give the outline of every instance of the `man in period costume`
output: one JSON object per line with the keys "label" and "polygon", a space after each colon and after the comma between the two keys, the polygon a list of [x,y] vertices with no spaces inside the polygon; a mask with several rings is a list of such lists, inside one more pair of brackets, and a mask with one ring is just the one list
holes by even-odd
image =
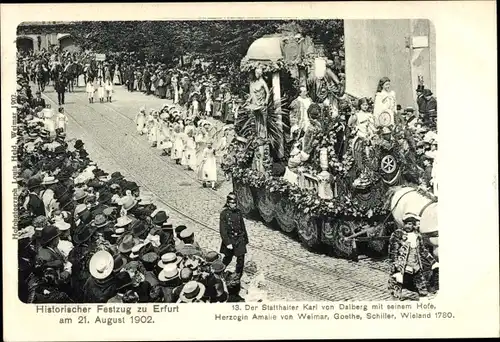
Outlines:
{"label": "man in period costume", "polygon": [[242,212],[236,207],[236,196],[234,193],[230,193],[227,197],[227,202],[220,215],[220,232],[222,240],[220,252],[224,255],[223,262],[225,266],[229,265],[233,257],[236,256],[236,268],[235,273],[240,279],[243,273],[245,255],[247,252],[246,246],[248,243],[248,235],[245,226]]}
{"label": "man in period costume", "polygon": [[[392,295],[396,298],[401,298],[402,289],[406,284],[413,285],[420,296],[427,296],[429,292],[429,280],[434,272],[439,266],[424,244],[422,237],[418,231],[418,227],[420,219],[417,215],[410,213],[406,213],[403,219],[404,226],[403,229],[397,229],[391,236],[389,242],[389,256],[392,262],[389,285]],[[412,280],[412,282],[407,281]]]}

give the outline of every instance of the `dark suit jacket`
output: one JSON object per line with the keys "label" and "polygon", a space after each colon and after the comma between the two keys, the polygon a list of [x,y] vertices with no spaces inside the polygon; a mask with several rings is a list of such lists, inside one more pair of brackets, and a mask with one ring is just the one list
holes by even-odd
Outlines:
{"label": "dark suit jacket", "polygon": [[39,98],[34,98],[32,102],[32,106],[35,108],[39,106],[42,106],[40,107],[44,108],[46,107],[46,103],[44,99],[43,98],[37,99]]}
{"label": "dark suit jacket", "polygon": [[436,98],[432,97],[428,100],[422,97],[420,101],[418,103],[419,108],[419,112],[424,115],[436,115],[437,111],[437,103]]}
{"label": "dark suit jacket", "polygon": [[59,93],[64,93],[66,89],[66,81],[63,77],[59,79],[55,82],[55,90]]}
{"label": "dark suit jacket", "polygon": [[37,257],[37,259],[42,265],[60,270],[62,270],[64,267],[65,260],[63,255],[58,253],[58,252],[48,248],[42,247],[38,250]]}
{"label": "dark suit jacket", "polygon": [[43,202],[38,195],[31,193],[29,195],[29,201],[27,207],[27,209],[31,212],[36,216],[46,216],[44,204]]}

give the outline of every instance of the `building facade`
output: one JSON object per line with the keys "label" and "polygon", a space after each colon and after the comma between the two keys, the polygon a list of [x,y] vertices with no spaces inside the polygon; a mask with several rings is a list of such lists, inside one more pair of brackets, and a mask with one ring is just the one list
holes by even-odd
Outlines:
{"label": "building facade", "polygon": [[73,24],[70,22],[23,22],[18,26],[17,31],[16,45],[18,50],[26,52],[33,51],[39,51],[43,49],[48,50],[52,48],[57,47],[64,51],[74,52],[79,50],[79,48],[75,43],[74,38],[67,32],[68,26]]}
{"label": "building facade", "polygon": [[391,79],[392,87],[396,92],[398,103],[405,107],[410,106],[416,108],[416,90],[418,83],[418,75],[422,75],[426,86],[437,96],[436,81],[436,33],[434,27],[428,19],[400,19],[396,20],[344,20],[346,77],[346,89],[348,93],[357,97],[374,97],[379,79],[385,76]]}

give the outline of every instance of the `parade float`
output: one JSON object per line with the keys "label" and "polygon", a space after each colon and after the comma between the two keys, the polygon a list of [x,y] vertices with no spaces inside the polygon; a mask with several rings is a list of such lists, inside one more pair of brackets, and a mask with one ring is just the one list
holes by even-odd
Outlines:
{"label": "parade float", "polygon": [[[344,93],[345,76],[335,74],[330,61],[317,51],[310,38],[297,34],[281,35],[264,36],[253,43],[241,63],[241,71],[250,74],[249,95],[246,104],[240,108],[235,125],[236,136],[222,165],[225,172],[231,175],[239,207],[248,218],[258,214],[263,221],[271,225],[277,225],[284,233],[297,236],[307,249],[324,251],[341,258],[357,259],[358,254],[387,254],[388,238],[397,224],[402,225],[401,216],[410,208],[422,216],[422,233],[429,233],[428,245],[437,251],[436,198],[426,191],[417,188],[419,169],[409,157],[410,144],[406,139],[404,130],[381,122],[369,142],[350,130],[347,124],[349,116],[355,112],[353,103],[357,100]],[[303,93],[295,100],[281,98],[284,73],[293,76],[293,86],[298,86]]]}

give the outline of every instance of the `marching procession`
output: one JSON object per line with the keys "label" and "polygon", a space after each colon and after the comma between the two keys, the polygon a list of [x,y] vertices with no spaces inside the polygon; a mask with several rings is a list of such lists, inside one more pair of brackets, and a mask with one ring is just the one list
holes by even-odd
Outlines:
{"label": "marching procession", "polygon": [[[244,260],[250,240],[245,219],[257,211],[267,224],[274,222],[287,234],[295,233],[310,251],[321,244],[329,246],[337,257],[357,258],[358,246],[368,241],[369,247],[389,257],[388,291],[395,299],[402,299],[403,289],[424,297],[437,293],[439,286],[437,227],[434,214],[438,196],[437,168],[438,164],[437,100],[420,75],[415,89],[416,107],[401,108],[390,78],[381,76],[373,97],[355,98],[345,93],[345,71],[338,58],[312,57],[308,51],[307,78],[302,77],[302,64],[264,65],[259,58],[241,61],[240,69],[250,74],[248,85],[236,83],[237,67],[195,61],[189,66],[172,65],[129,52],[111,53],[42,51],[18,54],[17,84],[19,219],[18,226],[19,262],[19,297],[25,303],[170,303],[262,301],[268,297],[261,287],[264,282]],[[220,249],[208,249],[198,242],[195,230],[186,223],[175,226],[169,221],[169,211],[155,202],[153,193],[126,179],[120,172],[108,173],[93,162],[81,138],[69,145],[67,102],[82,89],[91,108],[120,103],[119,92],[136,93],[165,100],[159,108],[143,106],[134,108],[134,131],[129,132],[149,145],[183,172],[193,173],[206,191],[221,195],[220,182],[232,182],[233,190],[222,195],[226,200],[219,219]],[[280,84],[293,97],[286,103],[279,95],[279,72],[297,74],[297,81]],[[298,34],[287,37],[303,50],[313,49],[307,38]],[[57,94],[58,112],[43,99],[50,86]],[[313,223],[313,213],[322,224]]]}
{"label": "marching procession", "polygon": [[97,99],[101,102],[111,102],[114,86],[124,85],[129,92],[142,92],[146,94],[169,100],[187,109],[192,117],[199,116],[203,118],[212,117],[225,123],[232,123],[240,105],[245,102],[239,95],[233,81],[224,75],[224,70],[216,71],[211,66],[203,67],[201,62],[192,69],[179,67],[167,68],[166,64],[158,62],[154,63],[147,60],[141,61],[134,61],[133,54],[122,53],[115,56],[110,54],[110,61],[96,61],[94,53],[73,53],[57,51],[50,52],[43,50],[38,53],[18,56],[18,74],[24,75],[28,81],[36,82],[39,91],[43,91],[51,81],[62,95],[58,105],[64,105],[64,93],[74,91],[75,86],[81,86],[81,77],[90,103]]}

